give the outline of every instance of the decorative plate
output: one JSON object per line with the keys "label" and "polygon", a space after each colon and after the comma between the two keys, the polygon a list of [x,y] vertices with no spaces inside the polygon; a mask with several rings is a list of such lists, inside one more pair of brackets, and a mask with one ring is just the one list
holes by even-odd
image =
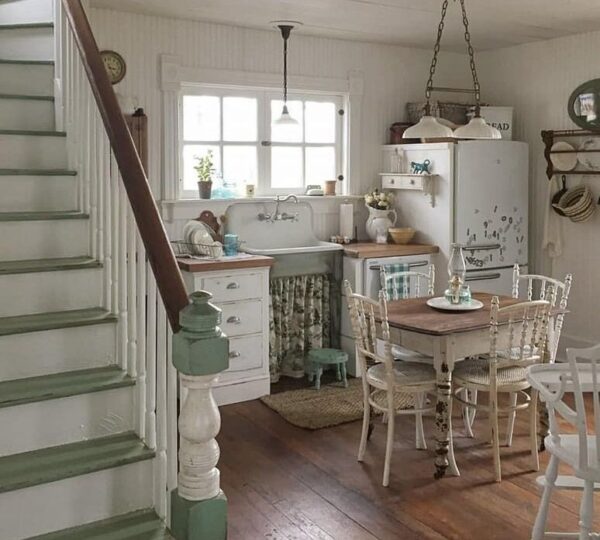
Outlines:
{"label": "decorative plate", "polygon": [[[578,158],[577,154],[575,152],[571,153],[566,153],[550,154],[550,159],[554,167],[558,171],[570,171],[576,168]],[[565,141],[558,141],[552,145],[551,152],[560,151],[575,151],[574,147]]]}
{"label": "decorative plate", "polygon": [[470,303],[456,304],[452,304],[444,297],[437,297],[426,300],[427,305],[435,309],[445,311],[462,312],[473,311],[478,310],[484,307],[484,304],[480,301],[476,299],[472,299]]}
{"label": "decorative plate", "polygon": [[590,138],[583,141],[578,150],[593,150],[598,152],[581,152],[576,154],[578,160],[584,169],[592,171],[600,171],[600,140],[596,138]]}

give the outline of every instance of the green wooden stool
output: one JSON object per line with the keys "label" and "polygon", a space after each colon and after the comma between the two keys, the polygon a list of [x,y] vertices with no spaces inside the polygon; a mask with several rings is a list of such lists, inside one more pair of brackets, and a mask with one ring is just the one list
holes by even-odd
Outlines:
{"label": "green wooden stool", "polygon": [[320,380],[325,366],[335,366],[336,370],[336,376],[338,381],[343,381],[344,387],[348,387],[346,365],[348,358],[347,353],[336,349],[324,348],[326,349],[313,349],[308,352],[307,369],[309,382],[312,382],[314,377],[316,377],[315,385],[315,389],[320,390]]}

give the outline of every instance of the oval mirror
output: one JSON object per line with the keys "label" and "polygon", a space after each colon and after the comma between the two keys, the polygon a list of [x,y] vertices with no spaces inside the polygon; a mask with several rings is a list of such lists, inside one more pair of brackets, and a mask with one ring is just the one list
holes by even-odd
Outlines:
{"label": "oval mirror", "polygon": [[595,79],[586,82],[577,87],[570,96],[568,104],[568,112],[570,117],[576,125],[584,129],[595,131],[600,131],[600,79]]}

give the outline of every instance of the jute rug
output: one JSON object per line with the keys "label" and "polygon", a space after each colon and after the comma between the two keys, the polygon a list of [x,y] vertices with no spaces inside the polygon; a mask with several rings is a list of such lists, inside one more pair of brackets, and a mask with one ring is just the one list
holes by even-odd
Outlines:
{"label": "jute rug", "polygon": [[[360,379],[354,378],[348,381],[349,385],[346,389],[338,383],[322,386],[320,390],[310,388],[287,391],[263,397],[261,401],[291,424],[306,429],[315,430],[355,421],[361,419],[363,415],[363,398],[362,383]],[[397,392],[395,399],[397,409],[407,409],[413,407],[413,399],[411,395]],[[376,398],[378,402],[386,396],[382,391]]]}

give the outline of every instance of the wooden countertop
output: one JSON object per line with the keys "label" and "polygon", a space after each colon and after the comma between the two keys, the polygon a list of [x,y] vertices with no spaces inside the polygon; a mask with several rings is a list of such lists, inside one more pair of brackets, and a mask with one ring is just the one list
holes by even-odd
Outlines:
{"label": "wooden countertop", "polygon": [[275,260],[271,257],[256,255],[253,255],[241,258],[233,257],[229,260],[224,258],[214,260],[210,259],[202,259],[181,257],[177,257],[177,261],[180,269],[193,273],[251,268],[264,267],[269,267],[273,265]]}
{"label": "wooden countertop", "polygon": [[417,244],[387,244],[365,243],[357,243],[344,246],[344,255],[354,258],[370,258],[381,257],[404,256],[430,254],[439,252],[438,246]]}

